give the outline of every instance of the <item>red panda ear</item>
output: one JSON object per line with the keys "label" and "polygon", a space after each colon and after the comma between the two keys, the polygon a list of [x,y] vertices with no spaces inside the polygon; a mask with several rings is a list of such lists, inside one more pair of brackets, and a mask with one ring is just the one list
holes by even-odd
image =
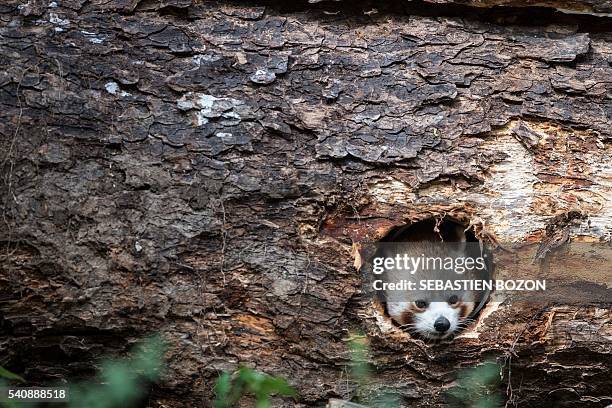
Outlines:
{"label": "red panda ear", "polygon": [[458,225],[457,227],[459,236],[459,240],[457,241],[459,245],[459,248],[458,248],[460,252],[464,253],[466,252],[467,244],[467,240],[464,227]]}
{"label": "red panda ear", "polygon": [[450,243],[451,247],[458,252],[463,253],[466,251],[467,245],[467,237],[465,231],[465,227],[457,223],[451,221],[447,221],[444,230],[443,238],[446,243]]}
{"label": "red panda ear", "polygon": [[472,312],[474,310],[475,304],[474,302],[464,302],[466,303],[462,303],[459,307],[459,313],[462,319],[464,319],[468,317]]}

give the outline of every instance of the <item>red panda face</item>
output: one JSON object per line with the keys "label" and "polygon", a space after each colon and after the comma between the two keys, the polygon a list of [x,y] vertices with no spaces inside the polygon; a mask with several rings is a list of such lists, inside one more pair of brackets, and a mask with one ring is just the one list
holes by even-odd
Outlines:
{"label": "red panda face", "polygon": [[428,302],[427,300],[421,299],[411,302],[388,302],[387,307],[388,313],[392,318],[401,328],[424,338],[440,340],[453,336],[470,322],[469,316],[475,307],[475,303],[470,301],[464,302],[457,294],[450,295],[447,302]]}

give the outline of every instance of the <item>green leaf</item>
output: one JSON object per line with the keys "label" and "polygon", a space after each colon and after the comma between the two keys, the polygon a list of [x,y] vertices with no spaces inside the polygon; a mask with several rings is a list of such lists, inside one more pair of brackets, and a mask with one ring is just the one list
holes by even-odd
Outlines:
{"label": "green leaf", "polygon": [[22,377],[0,366],[0,377],[5,378],[10,380],[14,380],[22,382],[27,382]]}
{"label": "green leaf", "polygon": [[292,388],[284,378],[268,376],[266,376],[260,384],[260,391],[268,395],[279,394],[285,396],[295,396],[296,394],[295,390]]}
{"label": "green leaf", "polygon": [[256,401],[255,408],[269,408],[271,407],[271,403],[270,399],[268,395],[261,395],[256,397]]}
{"label": "green leaf", "polygon": [[132,359],[131,364],[134,370],[150,381],[154,381],[159,378],[163,364],[163,356],[166,350],[166,346],[163,340],[158,336],[154,336],[147,339],[138,346]]}
{"label": "green leaf", "polygon": [[215,408],[225,408],[229,406],[229,399],[231,387],[231,375],[227,372],[223,372],[218,378],[215,385],[214,389],[215,397]]}
{"label": "green leaf", "polygon": [[502,400],[502,398],[498,395],[488,395],[476,401],[476,402],[473,406],[473,408],[499,408],[503,405]]}
{"label": "green leaf", "polygon": [[104,366],[102,375],[105,380],[109,399],[118,403],[126,401],[132,401],[137,398],[139,394],[138,383],[135,375],[130,367],[126,363],[110,362]]}
{"label": "green leaf", "polygon": [[214,387],[215,396],[215,408],[227,408],[231,406],[241,398],[246,391],[255,396],[256,404],[256,408],[269,408],[271,405],[271,395],[295,396],[297,394],[294,388],[290,386],[284,378],[271,376],[243,366],[238,369],[233,377],[227,372],[225,372],[219,376]]}
{"label": "green leaf", "polygon": [[447,392],[447,396],[452,400],[448,401],[453,403],[448,406],[469,406],[475,408],[496,408],[502,406],[502,400],[500,396],[499,386],[501,382],[500,366],[494,362],[489,361],[476,367],[461,370],[458,374],[457,384]]}
{"label": "green leaf", "polygon": [[369,381],[371,374],[371,369],[368,361],[369,359],[369,348],[367,343],[367,339],[363,334],[355,333],[351,333],[351,337],[349,341],[349,346],[351,362],[350,366],[351,368],[351,376],[361,390]]}
{"label": "green leaf", "polygon": [[163,356],[165,349],[165,344],[158,335],[144,340],[132,350],[131,357],[105,361],[97,378],[92,381],[71,386],[70,408],[115,408],[132,406],[144,393],[143,384],[147,381],[154,381],[159,378],[164,361]]}

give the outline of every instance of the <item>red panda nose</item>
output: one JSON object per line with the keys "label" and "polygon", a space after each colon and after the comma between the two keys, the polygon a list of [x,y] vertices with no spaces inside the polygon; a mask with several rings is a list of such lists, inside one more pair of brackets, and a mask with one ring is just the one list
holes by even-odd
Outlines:
{"label": "red panda nose", "polygon": [[438,318],[435,320],[434,325],[435,330],[442,333],[447,331],[450,327],[450,323],[448,319],[442,316]]}

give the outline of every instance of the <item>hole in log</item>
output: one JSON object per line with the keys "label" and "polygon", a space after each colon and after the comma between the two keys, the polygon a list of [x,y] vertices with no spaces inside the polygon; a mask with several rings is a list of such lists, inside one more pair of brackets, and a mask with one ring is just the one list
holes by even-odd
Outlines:
{"label": "hole in log", "polygon": [[[451,339],[475,324],[486,304],[490,294],[487,289],[475,290],[471,282],[492,280],[493,274],[493,260],[492,253],[468,225],[450,217],[434,217],[392,228],[378,243],[364,264],[370,287],[374,292],[375,309],[385,322],[386,330],[399,330],[418,338],[438,340]],[[438,282],[453,286],[440,289]]]}

